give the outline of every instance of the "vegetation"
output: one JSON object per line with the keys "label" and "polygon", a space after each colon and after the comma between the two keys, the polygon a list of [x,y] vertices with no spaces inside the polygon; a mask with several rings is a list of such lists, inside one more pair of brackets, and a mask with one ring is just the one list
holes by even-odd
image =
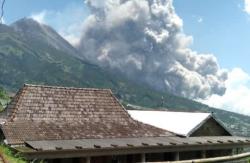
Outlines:
{"label": "vegetation", "polygon": [[29,161],[27,161],[18,153],[13,152],[10,148],[4,145],[0,145],[0,155],[4,158],[1,158],[5,160],[4,161],[12,163],[26,163]]}
{"label": "vegetation", "polygon": [[3,110],[6,106],[10,100],[10,98],[8,96],[6,91],[4,91],[4,89],[0,87],[0,112],[3,111]]}
{"label": "vegetation", "polygon": [[[0,25],[0,85],[8,91],[16,92],[24,83],[54,85],[65,86],[84,87],[107,88],[111,88],[117,97],[126,104],[128,103],[151,108],[168,108],[169,110],[184,111],[193,111],[214,112],[215,116],[222,120],[223,124],[232,130],[237,135],[250,135],[250,117],[217,109],[208,107],[209,106],[184,98],[175,96],[166,92],[158,92],[145,85],[139,84],[129,80],[125,77],[118,73],[105,71],[99,67],[78,59],[72,55],[67,53],[67,51],[56,47],[49,43],[46,38],[50,38],[54,33],[48,35],[38,28],[34,27],[27,31],[37,32],[41,37],[34,36],[29,32],[29,34],[15,32],[12,27],[4,25]],[[3,108],[8,100],[4,95],[1,104]],[[6,94],[3,90],[1,94]]]}

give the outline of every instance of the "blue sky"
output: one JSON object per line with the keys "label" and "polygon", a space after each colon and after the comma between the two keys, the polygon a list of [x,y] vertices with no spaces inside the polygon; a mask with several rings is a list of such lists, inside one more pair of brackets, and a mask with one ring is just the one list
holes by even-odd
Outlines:
{"label": "blue sky", "polygon": [[55,29],[64,37],[72,43],[77,42],[81,34],[81,30],[82,24],[85,19],[89,14],[89,10],[85,4],[83,0],[26,0],[6,0],[5,5],[4,18],[5,24],[10,24],[22,18],[27,17],[31,17],[35,18],[43,23],[47,24],[51,26]]}
{"label": "blue sky", "polygon": [[[211,53],[216,57],[221,68],[225,68],[229,73],[229,78],[226,82],[227,92],[222,96],[218,96],[216,95],[202,102],[212,105],[216,107],[247,114],[250,114],[250,105],[249,101],[250,97],[250,43],[250,0],[173,0],[173,4],[175,8],[176,12],[183,21],[184,26],[183,27],[184,33],[193,37],[193,43],[191,46],[192,50],[196,51],[199,53]],[[19,19],[25,17],[32,17],[55,28],[59,33],[73,44],[78,42],[81,34],[84,21],[90,13],[83,0],[6,0],[4,20],[6,24],[10,24]]]}
{"label": "blue sky", "polygon": [[5,17],[4,17],[7,23],[11,23],[23,17],[28,17],[33,13],[37,13],[42,11],[45,10],[62,11],[63,9],[72,4],[76,4],[80,6],[82,6],[83,10],[86,10],[83,5],[84,0],[6,0],[5,7]]}
{"label": "blue sky", "polygon": [[182,18],[184,26],[183,29],[185,33],[192,36],[194,41],[190,48],[201,53],[212,53],[217,59],[220,66],[230,71],[228,80],[226,82],[227,92],[222,96],[214,95],[208,99],[201,101],[207,104],[215,107],[250,115],[249,107],[250,107],[249,99],[250,95],[250,51],[250,15],[249,6],[246,5],[247,1],[250,5],[250,0],[207,0],[209,1],[191,0],[186,1],[180,0],[174,0],[174,6],[178,15]]}
{"label": "blue sky", "polygon": [[[244,0],[208,0],[210,1],[192,0],[185,1],[181,0],[174,0],[174,4],[177,14],[183,19],[184,23],[184,29],[185,33],[193,36],[194,40],[192,47],[193,49],[203,53],[203,52],[207,52],[212,53],[216,56],[222,68],[228,68],[241,67],[250,74],[250,63],[249,65],[250,47],[249,45],[250,41],[250,16],[244,10]],[[202,19],[202,22],[198,22],[199,19]]]}

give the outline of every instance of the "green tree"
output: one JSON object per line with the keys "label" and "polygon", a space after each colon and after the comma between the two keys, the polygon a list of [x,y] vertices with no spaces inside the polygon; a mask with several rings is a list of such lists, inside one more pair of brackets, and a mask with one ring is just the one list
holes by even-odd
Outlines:
{"label": "green tree", "polygon": [[0,111],[2,111],[6,106],[10,99],[6,91],[1,87],[0,88]]}

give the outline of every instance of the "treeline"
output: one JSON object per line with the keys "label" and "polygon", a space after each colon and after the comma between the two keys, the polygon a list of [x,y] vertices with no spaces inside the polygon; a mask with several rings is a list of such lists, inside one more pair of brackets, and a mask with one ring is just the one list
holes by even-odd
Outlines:
{"label": "treeline", "polygon": [[0,111],[3,111],[4,109],[7,105],[10,100],[10,99],[7,92],[1,87],[0,88]]}

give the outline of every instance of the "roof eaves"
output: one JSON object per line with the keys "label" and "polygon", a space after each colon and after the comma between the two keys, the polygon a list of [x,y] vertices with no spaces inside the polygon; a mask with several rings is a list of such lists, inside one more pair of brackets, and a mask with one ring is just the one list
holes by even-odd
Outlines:
{"label": "roof eaves", "polygon": [[[203,137],[181,138],[177,138],[173,139],[168,137],[141,138],[109,139],[89,139],[75,140],[43,141],[25,141],[26,146],[33,148],[35,151],[40,149],[46,151],[59,150],[55,147],[59,147],[61,151],[62,150],[77,150],[82,149],[80,150],[89,149],[109,149],[114,148],[112,149],[127,148],[148,148],[155,147],[157,148],[168,147],[168,149],[172,148],[176,148],[176,150],[181,150],[181,147],[197,147],[201,146],[205,147],[209,146],[214,148],[214,146],[242,145],[250,146],[250,139],[242,137],[233,137],[230,136],[226,137]],[[199,141],[195,140],[198,139]]]}

